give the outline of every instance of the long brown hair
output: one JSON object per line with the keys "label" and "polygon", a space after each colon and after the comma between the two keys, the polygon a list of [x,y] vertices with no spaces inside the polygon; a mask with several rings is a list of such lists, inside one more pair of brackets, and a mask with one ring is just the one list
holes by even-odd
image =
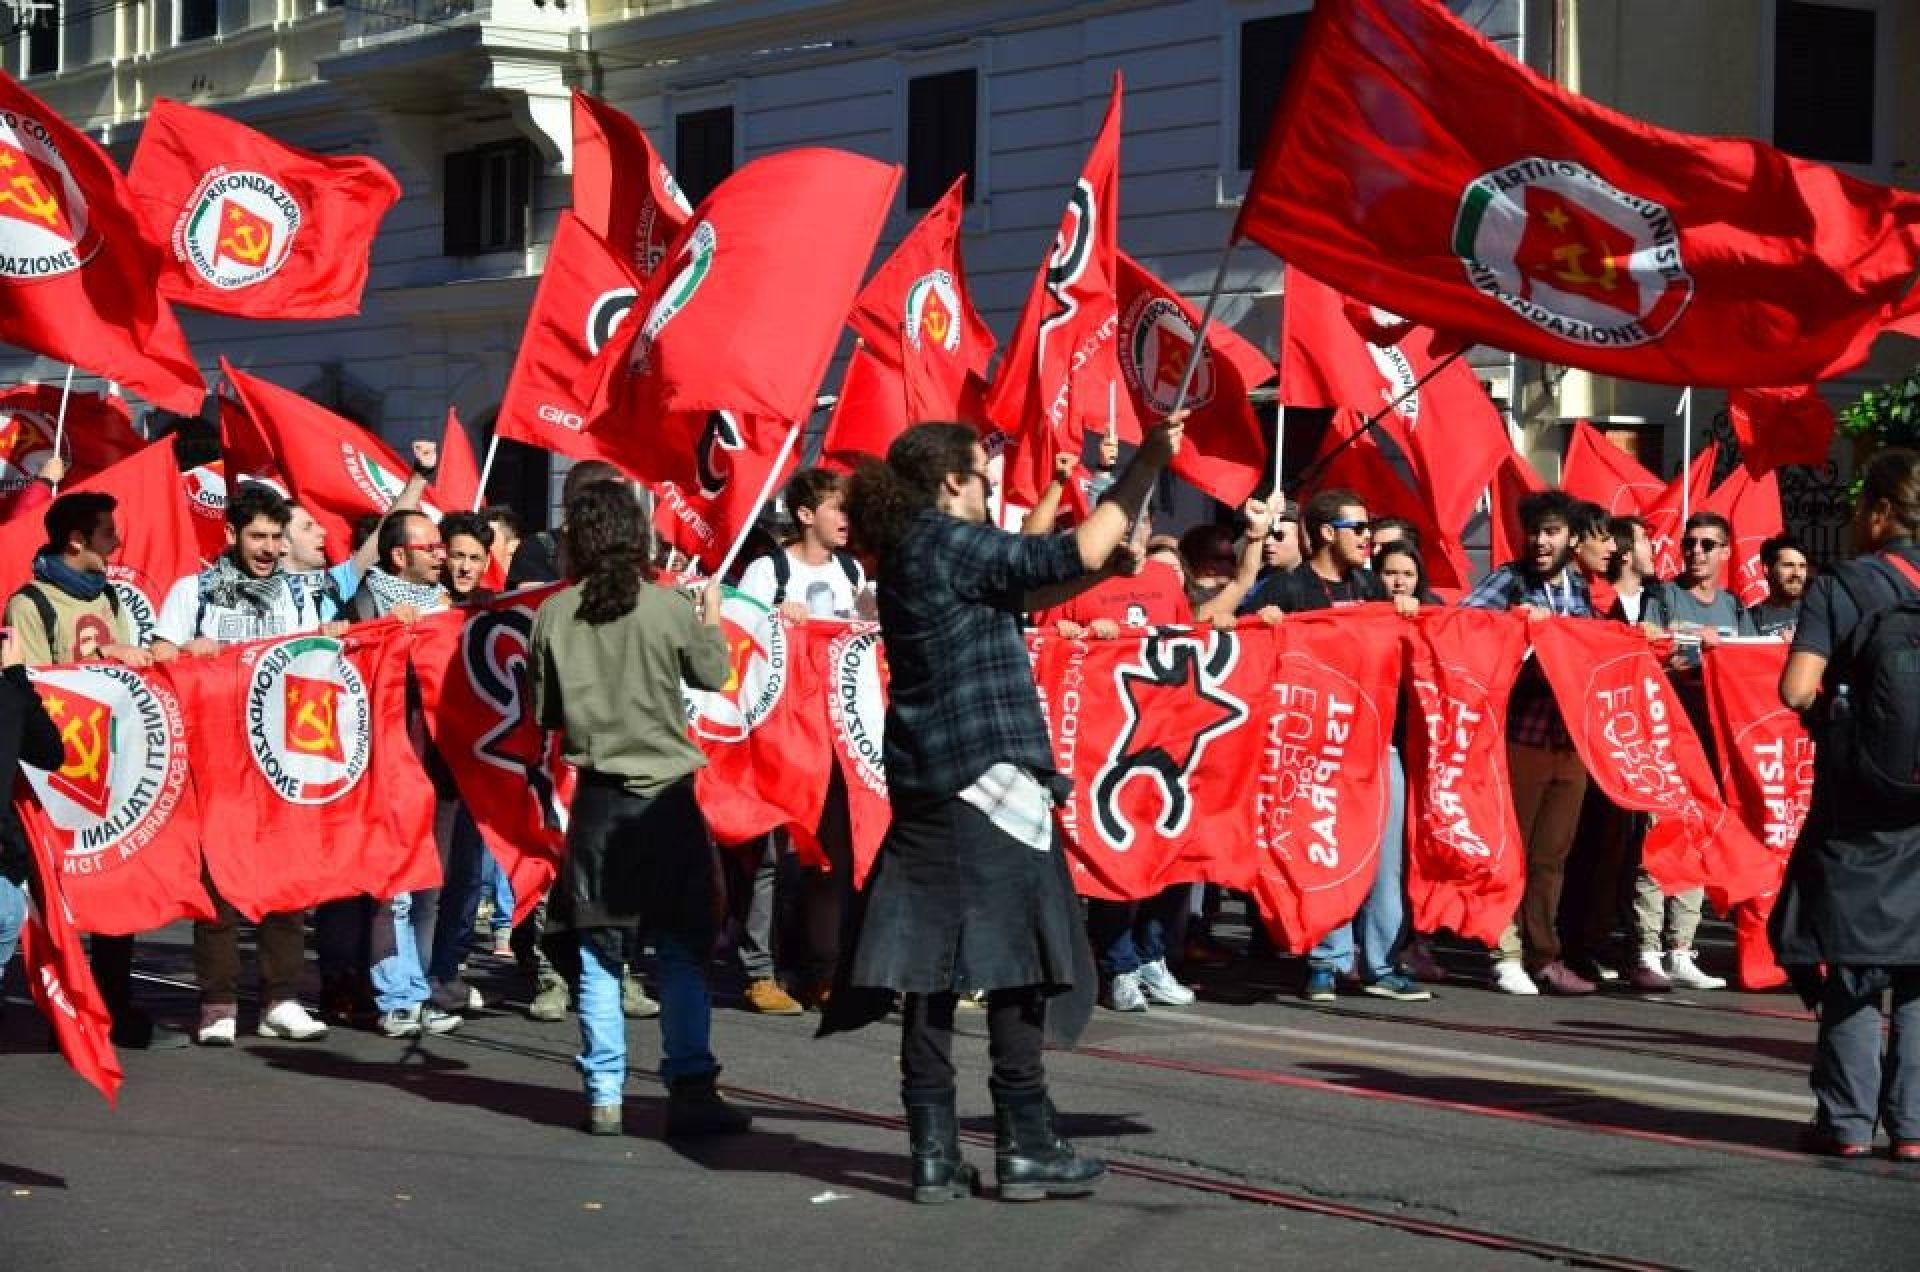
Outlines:
{"label": "long brown hair", "polygon": [[912,426],[899,436],[889,448],[885,462],[870,461],[860,465],[849,481],[845,503],[851,536],[858,548],[877,562],[883,562],[900,542],[913,519],[923,510],[935,507],[945,477],[972,471],[977,433],[965,424],[930,421]]}
{"label": "long brown hair", "polygon": [[563,533],[570,575],[582,584],[582,598],[578,613],[584,622],[600,624],[619,618],[634,609],[647,567],[648,540],[633,489],[621,482],[600,481],[580,488],[567,503]]}

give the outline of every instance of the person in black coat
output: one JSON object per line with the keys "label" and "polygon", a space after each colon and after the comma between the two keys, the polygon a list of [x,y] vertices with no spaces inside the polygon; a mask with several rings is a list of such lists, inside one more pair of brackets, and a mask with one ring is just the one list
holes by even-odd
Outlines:
{"label": "person in black coat", "polygon": [[21,885],[29,878],[32,867],[31,852],[6,795],[11,791],[20,762],[44,769],[57,769],[64,759],[64,749],[58,729],[45,711],[26,674],[12,629],[0,627],[0,974],[11,957],[27,913]]}
{"label": "person in black coat", "polygon": [[[1871,1151],[1877,1122],[1884,1120],[1895,1159],[1920,1162],[1920,800],[1874,780],[1866,770],[1875,735],[1849,729],[1874,689],[1869,672],[1891,665],[1909,683],[1895,696],[1910,708],[1920,699],[1902,650],[1888,664],[1865,633],[1896,606],[1920,599],[1920,452],[1894,449],[1879,452],[1866,467],[1853,527],[1861,556],[1816,579],[1807,590],[1779,694],[1786,706],[1807,713],[1819,745],[1811,803],[1769,925],[1777,958],[1819,1016],[1818,1046],[1810,1083],[1819,1109],[1803,1143],[1809,1151],[1844,1157],[1867,1156]],[[1882,999],[1891,991],[1893,1024],[1884,1045]]]}

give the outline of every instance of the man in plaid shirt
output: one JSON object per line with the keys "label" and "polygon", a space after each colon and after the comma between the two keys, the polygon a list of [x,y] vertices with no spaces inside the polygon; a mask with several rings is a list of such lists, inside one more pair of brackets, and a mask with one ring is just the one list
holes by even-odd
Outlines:
{"label": "man in plaid shirt", "polygon": [[[1531,659],[1524,666],[1512,691],[1507,720],[1508,749],[1518,824],[1526,844],[1527,879],[1519,913],[1500,938],[1495,955],[1494,976],[1497,989],[1517,995],[1592,993],[1596,984],[1570,970],[1562,960],[1555,918],[1588,777],[1543,674]],[[1461,603],[1470,608],[1523,611],[1535,616],[1595,617],[1586,581],[1572,565],[1572,498],[1559,490],[1531,493],[1520,504],[1526,555],[1491,572]]]}

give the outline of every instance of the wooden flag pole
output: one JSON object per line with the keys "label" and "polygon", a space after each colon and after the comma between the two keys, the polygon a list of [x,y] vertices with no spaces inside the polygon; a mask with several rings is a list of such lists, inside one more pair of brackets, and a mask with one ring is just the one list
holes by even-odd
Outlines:
{"label": "wooden flag pole", "polygon": [[[68,364],[56,420],[56,433],[53,445],[54,454],[56,458],[61,456],[64,440],[64,426],[69,402],[74,371],[73,364]],[[58,483],[50,483],[54,493],[58,494]]]}
{"label": "wooden flag pole", "polygon": [[746,543],[762,509],[772,494],[775,483],[780,479],[783,468],[799,437],[802,425],[797,422],[790,425],[779,452],[763,483],[750,512],[713,576],[724,579]]}

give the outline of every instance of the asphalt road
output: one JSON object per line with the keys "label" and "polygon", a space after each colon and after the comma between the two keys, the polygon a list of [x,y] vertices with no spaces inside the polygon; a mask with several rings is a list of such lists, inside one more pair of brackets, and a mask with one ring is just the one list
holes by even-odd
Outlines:
{"label": "asphalt road", "polygon": [[[793,1269],[1257,1266],[1487,1268],[1534,1266],[1907,1269],[1920,1260],[1920,1167],[1807,1159],[1792,1148],[1811,1107],[1804,1080],[1814,1026],[1791,996],[1685,992],[1660,998],[1508,999],[1464,978],[1424,1005],[1345,996],[1331,1008],[1299,1002],[1293,966],[1254,959],[1199,979],[1201,1003],[1132,1017],[1099,1012],[1080,1050],[1050,1059],[1065,1131],[1115,1164],[1116,1176],[1090,1201],[1008,1206],[986,1197],[937,1208],[907,1202],[892,1026],[816,1042],[811,1018],[755,1017],[724,991],[714,1033],[730,1093],[756,1113],[753,1134],[691,1148],[663,1142],[656,1025],[634,1022],[626,1137],[581,1134],[575,1025],[527,1021],[524,988],[511,967],[479,958],[472,979],[499,1006],[476,1013],[459,1033],[412,1044],[340,1028],[319,1044],[254,1039],[248,1008],[238,1049],[123,1054],[128,1080],[114,1110],[46,1050],[46,1033],[12,972],[0,1040],[0,1269],[607,1267]],[[165,1019],[189,1019],[187,932],[176,928],[140,945],[141,1000]],[[982,1018],[964,1013],[962,1112],[974,1161],[991,1170]]]}

